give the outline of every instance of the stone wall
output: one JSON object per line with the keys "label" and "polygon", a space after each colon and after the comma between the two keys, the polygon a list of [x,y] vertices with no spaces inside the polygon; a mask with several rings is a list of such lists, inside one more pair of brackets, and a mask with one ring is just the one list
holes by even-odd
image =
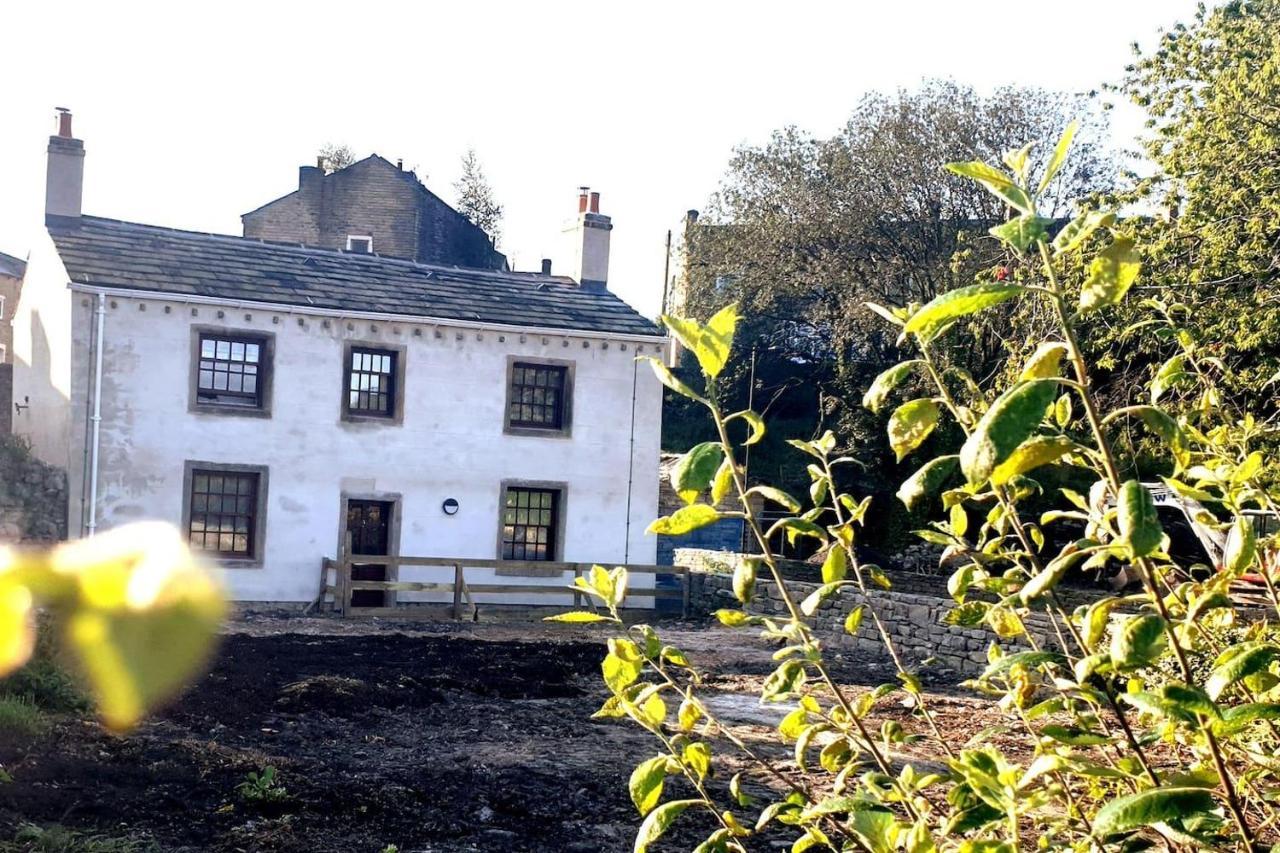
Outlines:
{"label": "stone wall", "polygon": [[13,384],[13,364],[0,364],[0,438],[7,437],[12,432],[13,400],[12,388]]}
{"label": "stone wall", "polygon": [[[900,591],[874,591],[867,597],[848,587],[824,602],[811,620],[825,645],[846,651],[888,657],[869,612],[865,615],[856,637],[848,635],[843,628],[846,615],[857,605],[867,604],[879,614],[901,655],[912,664],[935,658],[935,665],[968,676],[979,674],[987,664],[986,650],[996,636],[987,628],[968,629],[942,625],[942,618],[955,604],[948,597]],[[677,548],[676,563],[690,568],[690,612],[696,614],[740,606],[732,592],[732,570],[742,555]],[[775,582],[760,577],[749,612],[760,615],[785,615],[785,606]],[[1042,617],[1032,616],[1027,624],[1043,645],[1056,648],[1051,626]],[[787,580],[788,588],[798,602],[821,584]],[[1016,648],[1019,644],[999,641],[1005,648]]]}
{"label": "stone wall", "polygon": [[64,472],[32,457],[24,440],[3,434],[0,438],[0,542],[51,542],[66,539],[67,483]]}

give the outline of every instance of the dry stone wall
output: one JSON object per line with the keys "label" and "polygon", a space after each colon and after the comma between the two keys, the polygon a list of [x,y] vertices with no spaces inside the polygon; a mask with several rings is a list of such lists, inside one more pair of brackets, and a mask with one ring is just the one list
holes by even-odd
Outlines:
{"label": "dry stone wall", "polygon": [[67,485],[65,473],[34,458],[21,438],[10,436],[0,436],[0,543],[30,542],[45,543],[66,539]]}
{"label": "dry stone wall", "polygon": [[[996,636],[987,629],[968,629],[942,624],[942,617],[955,605],[948,597],[893,590],[872,592],[867,597],[848,587],[822,604],[811,620],[825,645],[848,652],[888,657],[876,627],[867,614],[855,637],[847,634],[843,626],[846,615],[855,607],[865,603],[875,609],[902,656],[917,664],[933,658],[934,665],[967,676],[979,674],[987,665],[987,648]],[[732,570],[742,555],[677,548],[676,563],[690,568],[690,610],[695,613],[710,613],[719,609],[740,607],[732,592]],[[785,615],[785,606],[775,582],[760,577],[749,612],[759,615]],[[1052,648],[1057,644],[1048,621],[1034,615],[1027,625],[1042,645]],[[796,600],[801,600],[820,585],[788,580],[788,586]],[[999,641],[1007,649],[1023,649],[1022,644]]]}

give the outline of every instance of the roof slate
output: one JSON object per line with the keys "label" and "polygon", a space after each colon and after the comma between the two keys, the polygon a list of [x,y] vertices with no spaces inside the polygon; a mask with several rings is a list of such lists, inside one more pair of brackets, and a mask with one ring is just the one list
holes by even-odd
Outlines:
{"label": "roof slate", "polygon": [[605,333],[661,336],[659,328],[612,293],[584,290],[567,277],[426,265],[408,261],[223,235],[198,233],[87,216],[76,218],[50,217],[46,224],[72,282],[79,284],[311,308],[394,314],[414,317]]}
{"label": "roof slate", "polygon": [[26,262],[16,257],[0,252],[0,275],[4,275],[20,279],[24,276],[26,267]]}

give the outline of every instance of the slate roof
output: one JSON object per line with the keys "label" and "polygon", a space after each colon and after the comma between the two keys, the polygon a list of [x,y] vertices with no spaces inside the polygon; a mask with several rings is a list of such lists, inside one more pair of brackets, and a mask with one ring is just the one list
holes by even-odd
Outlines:
{"label": "slate roof", "polygon": [[4,275],[20,279],[23,277],[26,267],[26,262],[16,257],[0,252],[0,275]]}
{"label": "slate roof", "polygon": [[584,290],[567,277],[427,265],[409,261],[223,235],[198,233],[87,216],[76,218],[48,217],[48,229],[73,283],[302,307],[395,314],[415,317],[594,332],[661,336],[661,330],[612,293]]}

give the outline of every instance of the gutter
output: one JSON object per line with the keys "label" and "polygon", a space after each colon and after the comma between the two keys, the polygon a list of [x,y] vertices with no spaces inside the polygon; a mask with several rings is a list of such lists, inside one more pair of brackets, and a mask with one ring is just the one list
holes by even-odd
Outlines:
{"label": "gutter", "polygon": [[528,326],[519,326],[426,316],[287,305],[281,303],[244,300],[233,300],[189,294],[174,294],[165,292],[91,285],[72,282],[68,285],[73,291],[102,296],[109,293],[125,298],[145,299],[153,301],[250,309],[294,315],[301,314],[324,317],[366,319],[384,322],[442,326],[464,329],[522,334],[604,339],[653,344],[669,351],[671,338],[661,334],[649,335]]}

